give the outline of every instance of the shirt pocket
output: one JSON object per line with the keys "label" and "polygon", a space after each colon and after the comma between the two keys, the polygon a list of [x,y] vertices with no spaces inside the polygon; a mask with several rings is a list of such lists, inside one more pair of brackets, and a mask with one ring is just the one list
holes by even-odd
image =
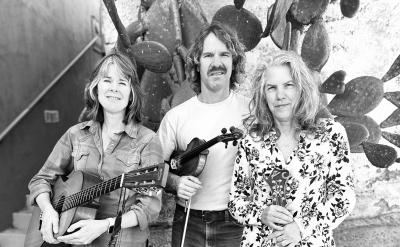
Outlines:
{"label": "shirt pocket", "polygon": [[120,152],[116,152],[115,156],[118,161],[125,167],[129,168],[129,170],[137,169],[139,167],[140,161],[140,156],[135,153],[131,153],[119,151]]}
{"label": "shirt pocket", "polygon": [[74,150],[72,153],[72,154],[74,165],[75,170],[82,170],[82,171],[86,169],[86,166],[89,154],[90,153],[88,149],[84,148],[80,148],[79,150]]}

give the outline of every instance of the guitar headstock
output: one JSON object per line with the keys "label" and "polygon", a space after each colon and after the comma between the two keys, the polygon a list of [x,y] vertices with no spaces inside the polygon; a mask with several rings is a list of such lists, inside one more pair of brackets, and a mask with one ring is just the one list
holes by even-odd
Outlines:
{"label": "guitar headstock", "polygon": [[142,190],[139,188],[164,188],[166,184],[169,166],[163,162],[159,164],[134,170],[124,174],[123,184],[122,187],[131,189]]}
{"label": "guitar headstock", "polygon": [[219,142],[223,142],[225,143],[225,147],[227,147],[228,142],[233,141],[233,145],[236,146],[237,144],[237,140],[243,138],[244,135],[242,131],[239,129],[232,126],[229,129],[230,133],[229,134],[226,128],[223,128],[221,131],[222,135],[218,136],[217,138]]}

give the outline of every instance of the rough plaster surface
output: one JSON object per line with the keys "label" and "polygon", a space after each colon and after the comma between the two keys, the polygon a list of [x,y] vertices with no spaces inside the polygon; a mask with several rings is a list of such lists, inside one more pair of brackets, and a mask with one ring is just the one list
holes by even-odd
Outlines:
{"label": "rough plaster surface", "polygon": [[[384,75],[400,52],[400,2],[393,0],[362,0],[359,12],[351,19],[343,17],[340,12],[339,1],[329,5],[324,17],[331,40],[332,48],[329,60],[321,72],[322,81],[338,70],[345,70],[347,74],[346,82],[356,77],[369,75],[380,78]],[[339,246],[399,246],[400,234],[400,164],[396,163],[388,169],[377,169],[369,163],[364,154],[351,154],[351,160],[355,173],[357,200],[356,207],[350,216],[335,232],[335,238]],[[246,52],[247,60],[245,82],[241,87],[243,94],[249,94],[251,76],[258,61],[277,49],[269,38],[264,38],[253,51]],[[174,206],[170,195],[165,203],[159,222],[163,222],[161,226],[153,229],[154,236],[151,242],[155,246],[164,246],[165,242],[169,242],[169,226]],[[127,25],[136,19],[139,1],[127,0],[117,0],[116,4],[123,23]],[[245,3],[244,7],[253,12],[261,21],[264,29],[266,23],[266,15],[268,6],[275,1],[252,0]],[[378,107],[368,114],[379,124],[389,116],[396,108],[389,102],[384,99]],[[108,50],[116,40],[116,32],[106,11],[103,11],[103,30]],[[199,0],[209,21],[217,10],[224,5],[233,4],[231,0],[214,1],[210,0]],[[386,92],[400,90],[400,76],[397,77],[385,83],[384,88]],[[400,133],[398,126],[383,130],[395,133]],[[382,138],[379,143],[392,145]],[[396,148],[399,154],[400,149]]]}

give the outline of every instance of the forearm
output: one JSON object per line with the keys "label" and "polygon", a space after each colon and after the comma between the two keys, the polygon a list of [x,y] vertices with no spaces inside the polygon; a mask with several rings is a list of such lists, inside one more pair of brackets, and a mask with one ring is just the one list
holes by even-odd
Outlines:
{"label": "forearm", "polygon": [[122,215],[121,226],[121,228],[125,228],[134,227],[138,225],[138,219],[136,213],[134,211],[130,210]]}
{"label": "forearm", "polygon": [[52,203],[51,205],[50,197],[49,193],[45,192],[38,195],[35,200],[37,204],[41,210],[42,211],[46,210],[48,208],[53,208]]}
{"label": "forearm", "polygon": [[166,190],[167,192],[171,192],[176,194],[176,191],[177,193],[180,178],[181,177],[177,175],[170,172],[169,171],[166,186]]}

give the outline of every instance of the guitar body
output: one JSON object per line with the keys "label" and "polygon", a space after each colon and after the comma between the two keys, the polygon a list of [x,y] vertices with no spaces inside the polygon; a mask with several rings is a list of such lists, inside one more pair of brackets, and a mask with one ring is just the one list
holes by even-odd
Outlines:
{"label": "guitar body", "polygon": [[[91,205],[93,204],[78,207],[74,207],[66,211],[62,212],[63,203],[65,198],[102,181],[98,177],[92,176],[81,171],[74,171],[67,177],[59,177],[53,187],[53,192],[52,205],[61,205],[54,208],[58,211],[60,216],[59,225],[59,233],[54,236],[56,237],[64,235],[70,225],[83,219],[94,219],[96,214],[97,209],[95,205]],[[51,246],[68,246],[62,243],[55,245],[46,243],[44,242],[40,232],[40,213],[41,211],[39,207],[35,207],[30,222],[25,240],[24,246],[28,247]]]}
{"label": "guitar body", "polygon": [[201,174],[205,166],[206,160],[207,160],[208,150],[204,150],[197,155],[193,157],[189,157],[186,159],[175,159],[188,151],[191,151],[205,143],[205,141],[198,138],[194,138],[187,146],[186,151],[174,151],[171,156],[172,157],[171,162],[172,167],[172,163],[176,168],[169,171],[180,176],[186,176],[190,175],[196,177]]}

